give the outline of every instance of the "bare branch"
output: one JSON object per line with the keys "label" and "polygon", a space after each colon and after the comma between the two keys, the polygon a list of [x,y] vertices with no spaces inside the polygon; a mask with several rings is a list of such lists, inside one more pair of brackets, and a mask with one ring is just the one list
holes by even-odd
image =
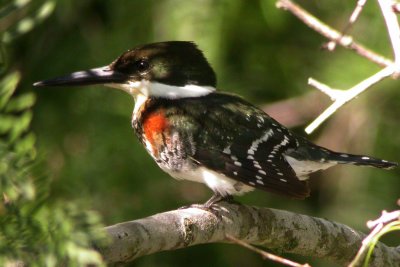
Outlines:
{"label": "bare branch", "polygon": [[[373,62],[385,67],[385,68],[364,80],[358,84],[347,90],[340,90],[334,89],[311,78],[309,80],[309,84],[328,95],[334,102],[309,125],[305,130],[310,135],[318,126],[345,104],[353,99],[373,85],[389,76],[396,78],[400,70],[400,29],[395,12],[395,8],[391,0],[378,0],[387,26],[393,49],[395,56],[395,63],[355,42],[351,36],[341,34],[320,21],[299,6],[288,0],[278,0],[277,7],[286,9],[292,13],[308,26],[321,34],[333,42],[332,48],[337,43],[345,47],[353,49],[360,55],[368,59]],[[352,24],[356,20],[365,4],[366,0],[359,0],[356,8],[350,17],[349,24]]]}
{"label": "bare branch", "polygon": [[361,260],[369,247],[372,245],[374,239],[378,237],[381,232],[383,232],[385,227],[390,226],[389,223],[393,223],[392,222],[397,220],[396,224],[400,224],[400,211],[394,211],[389,213],[385,211],[383,211],[381,217],[373,221],[368,221],[367,224],[368,228],[373,229],[367,237],[362,241],[362,245],[357,253],[355,257],[349,265],[349,267],[354,267],[359,265]]}
{"label": "bare branch", "polygon": [[[347,33],[352,25],[353,25],[358,18],[367,0],[358,0],[357,4],[351,15],[347,24],[342,31],[342,35],[348,34]],[[332,40],[334,41],[329,41],[326,46],[327,47],[329,51],[333,51],[335,49],[337,42],[336,40]]]}
{"label": "bare branch", "polygon": [[400,221],[400,210],[398,210],[396,211],[390,212],[382,211],[382,215],[377,219],[372,221],[368,221],[367,223],[367,227],[371,229],[375,227],[380,224],[386,224],[393,221],[398,220]]}
{"label": "bare branch", "polygon": [[228,235],[227,238],[230,241],[246,248],[259,254],[264,258],[273,261],[289,266],[294,267],[310,267],[310,265],[306,263],[307,264],[300,264],[281,257],[267,252],[262,250],[243,241]]}
{"label": "bare branch", "polygon": [[[333,103],[308,126],[306,127],[305,131],[309,134],[313,132],[317,127],[334,113],[342,106],[356,97],[360,94],[368,89],[373,85],[377,83],[385,78],[390,76],[395,73],[395,65],[390,65],[371,76],[349,89],[341,92],[341,96],[337,98]],[[329,95],[331,98],[331,92]]]}
{"label": "bare branch", "polygon": [[356,7],[352,13],[350,17],[348,26],[342,31],[345,33],[351,25],[355,23],[355,22],[359,16],[363,8],[366,3],[367,0],[358,0]]}
{"label": "bare branch", "polygon": [[314,87],[324,93],[330,97],[332,101],[334,101],[341,98],[345,95],[346,91],[342,90],[334,89],[325,84],[322,83],[312,78],[309,78],[308,80],[308,84]]}
{"label": "bare branch", "polygon": [[[100,250],[105,260],[110,263],[131,261],[138,257],[162,251],[179,249],[199,244],[221,242],[228,242],[226,236],[230,235],[242,241],[271,249],[276,249],[282,252],[292,253],[326,259],[343,265],[350,262],[358,250],[365,235],[354,230],[347,226],[322,219],[275,209],[252,207],[234,204],[221,203],[211,212],[196,208],[181,209],[162,213],[138,220],[122,223],[107,227],[106,230],[112,238],[112,243],[107,247]],[[395,266],[400,260],[400,252],[394,249],[379,243],[376,248],[371,266]]]}
{"label": "bare branch", "polygon": [[400,28],[397,17],[393,8],[393,2],[390,0],[378,0],[379,4],[381,8],[382,14],[385,20],[391,42],[394,54],[396,69],[397,74],[400,70]]}
{"label": "bare branch", "polygon": [[391,60],[384,57],[367,48],[353,40],[353,37],[340,33],[319,20],[296,4],[289,0],[279,0],[276,5],[279,8],[289,11],[298,18],[305,24],[328,39],[336,42],[340,45],[346,48],[353,50],[358,54],[379,65],[380,66],[384,67],[394,64]]}

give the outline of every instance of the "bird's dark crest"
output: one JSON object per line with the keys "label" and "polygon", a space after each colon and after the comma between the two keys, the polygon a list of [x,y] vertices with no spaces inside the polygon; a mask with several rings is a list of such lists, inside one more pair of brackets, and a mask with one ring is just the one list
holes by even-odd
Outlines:
{"label": "bird's dark crest", "polygon": [[138,63],[145,62],[150,65],[148,73],[144,73],[143,78],[170,85],[183,86],[190,84],[204,86],[216,87],[216,75],[202,52],[194,42],[186,41],[170,41],[141,45],[127,51],[110,64],[110,69],[135,76],[138,72]]}

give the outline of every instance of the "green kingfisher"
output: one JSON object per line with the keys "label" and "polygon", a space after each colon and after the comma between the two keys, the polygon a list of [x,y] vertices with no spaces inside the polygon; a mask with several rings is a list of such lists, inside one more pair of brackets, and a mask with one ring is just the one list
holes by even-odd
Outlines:
{"label": "green kingfisher", "polygon": [[335,152],[319,146],[292,132],[258,108],[237,95],[216,91],[216,75],[202,52],[193,42],[183,41],[168,41],[138,46],[125,52],[108,66],[76,72],[57,78],[36,82],[33,86],[75,86],[101,84],[122,90],[133,96],[135,103],[132,118],[132,126],[138,138],[161,169],[176,179],[189,180],[206,184],[215,194],[204,205],[209,206],[218,201],[251,191],[256,188],[300,199],[307,197],[310,191],[307,179],[311,173],[339,164],[361,165],[387,169],[395,167],[397,163],[366,156]]}

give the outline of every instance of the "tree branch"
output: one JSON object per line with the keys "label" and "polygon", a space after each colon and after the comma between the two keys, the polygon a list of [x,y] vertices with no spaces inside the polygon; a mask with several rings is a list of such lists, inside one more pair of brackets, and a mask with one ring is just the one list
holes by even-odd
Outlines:
{"label": "tree branch", "polygon": [[[367,0],[358,0],[357,3],[357,4],[350,17],[348,22],[342,31],[342,36],[346,34],[358,18],[362,10],[365,5]],[[331,40],[323,47],[326,47],[329,51],[333,51],[336,47],[337,41],[335,40]]]}
{"label": "tree branch", "polygon": [[[285,211],[266,208],[253,207],[235,204],[221,203],[212,213],[198,208],[190,208],[171,211],[158,214],[142,219],[116,224],[105,229],[112,238],[112,243],[107,247],[99,249],[105,260],[110,263],[123,262],[128,262],[142,256],[162,251],[172,250],[205,243],[228,242],[227,234],[240,240],[284,253],[290,253],[327,259],[342,265],[349,263],[356,254],[365,235],[356,231],[345,225],[318,218],[308,216]],[[371,266],[396,266],[400,260],[400,252],[379,242],[375,249]]]}
{"label": "tree branch", "polygon": [[377,64],[382,67],[384,67],[394,64],[391,60],[384,57],[378,54],[353,40],[353,36],[345,35],[330,27],[296,4],[289,0],[278,0],[276,4],[277,7],[289,11],[309,27],[317,32],[326,38],[334,41],[338,44],[346,48],[353,50],[358,54]]}
{"label": "tree branch", "polygon": [[378,0],[378,2],[381,8],[382,14],[384,18],[390,39],[395,58],[394,63],[396,67],[396,72],[400,72],[400,28],[399,23],[397,19],[397,15],[395,13],[393,9],[393,1],[387,0]]}
{"label": "tree branch", "polygon": [[311,79],[312,83],[309,84],[316,86],[316,88],[325,93],[335,101],[322,113],[310,124],[306,127],[305,131],[309,134],[313,132],[317,127],[334,113],[341,107],[368,89],[373,85],[390,76],[396,73],[396,68],[394,64],[388,66],[367,78],[351,88],[346,90],[342,90],[332,89],[325,85],[324,91],[318,86],[321,86],[321,83],[317,86],[314,79]]}
{"label": "tree branch", "polygon": [[[388,0],[378,0],[389,34],[395,57],[395,61],[393,62],[355,42],[352,37],[339,32],[331,28],[291,1],[289,0],[278,0],[276,4],[278,8],[282,8],[289,11],[301,20],[305,24],[330,40],[328,47],[332,51],[336,43],[353,50],[360,55],[385,68],[367,78],[358,84],[347,90],[341,90],[333,89],[328,86],[318,82],[313,79],[309,79],[309,83],[324,93],[331,97],[334,102],[309,125],[304,129],[308,134],[312,133],[318,126],[345,104],[353,99],[373,85],[382,80],[390,76],[396,79],[399,74],[400,66],[400,28],[392,1]],[[359,0],[350,20],[349,26],[356,20],[366,1]]]}

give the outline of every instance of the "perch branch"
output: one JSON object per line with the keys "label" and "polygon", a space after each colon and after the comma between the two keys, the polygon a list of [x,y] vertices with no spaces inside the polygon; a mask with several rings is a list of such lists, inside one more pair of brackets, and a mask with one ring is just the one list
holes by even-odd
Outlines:
{"label": "perch branch", "polygon": [[[235,204],[222,203],[211,212],[196,208],[190,208],[171,211],[158,214],[142,219],[116,224],[105,229],[112,238],[111,244],[106,247],[99,249],[106,261],[110,263],[128,262],[142,256],[162,251],[172,250],[205,243],[229,242],[226,236],[230,235],[244,242],[264,247],[284,253],[292,253],[327,259],[342,265],[349,263],[356,254],[365,235],[356,231],[345,225],[317,218],[274,209],[253,207]],[[395,266],[400,260],[400,252],[393,248],[378,243],[375,250],[371,266]]]}

